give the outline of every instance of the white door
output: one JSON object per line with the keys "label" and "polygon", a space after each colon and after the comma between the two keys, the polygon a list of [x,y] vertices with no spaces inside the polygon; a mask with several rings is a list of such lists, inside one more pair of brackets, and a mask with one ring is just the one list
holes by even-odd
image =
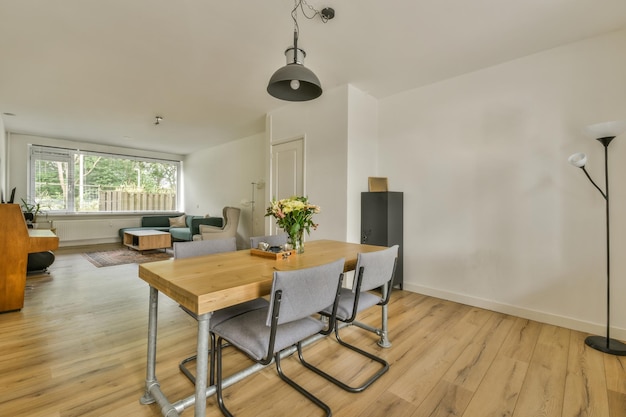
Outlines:
{"label": "white door", "polygon": [[[272,192],[271,199],[281,199],[293,196],[300,196],[304,195],[304,140],[301,138],[296,140],[283,143],[272,146]],[[272,234],[281,233],[276,230],[275,222],[272,222],[271,227]]]}

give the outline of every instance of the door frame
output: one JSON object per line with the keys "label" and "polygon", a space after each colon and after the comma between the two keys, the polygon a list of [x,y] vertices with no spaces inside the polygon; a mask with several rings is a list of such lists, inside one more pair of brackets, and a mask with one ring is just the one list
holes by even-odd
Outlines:
{"label": "door frame", "polygon": [[[300,141],[302,144],[302,165],[301,169],[302,181],[302,191],[303,195],[306,195],[306,164],[307,144],[306,135],[302,134],[294,137],[271,141],[269,144],[269,168],[268,166],[269,174],[269,183],[267,187],[266,201],[269,203],[274,197],[273,195],[274,191],[275,179],[273,174],[274,172],[274,147],[286,144],[287,143]],[[275,222],[271,216],[268,216],[266,220],[265,227],[266,234],[272,234],[274,231],[274,227]]]}

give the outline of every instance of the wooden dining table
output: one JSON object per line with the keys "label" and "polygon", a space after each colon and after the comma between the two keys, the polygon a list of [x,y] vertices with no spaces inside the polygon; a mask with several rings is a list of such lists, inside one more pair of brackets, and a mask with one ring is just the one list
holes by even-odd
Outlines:
{"label": "wooden dining table", "polygon": [[[158,403],[164,416],[171,417],[177,416],[188,407],[194,406],[194,416],[205,417],[206,398],[215,393],[215,386],[207,386],[210,319],[213,311],[268,295],[271,290],[274,271],[296,270],[325,264],[341,258],[345,260],[344,271],[355,270],[358,253],[382,250],[386,247],[327,240],[306,242],[305,253],[276,258],[253,255],[249,249],[190,258],[164,260],[139,265],[139,277],[150,285],[149,308],[148,343],[145,392],[140,401],[144,404]],[[175,402],[170,402],[163,393],[156,377],[157,324],[158,312],[158,292],[164,294],[194,314],[198,321],[196,374],[195,394]],[[229,386],[262,368],[261,364],[253,366],[224,380],[224,386]],[[383,308],[383,324],[379,346],[390,346],[387,334],[386,308]]]}

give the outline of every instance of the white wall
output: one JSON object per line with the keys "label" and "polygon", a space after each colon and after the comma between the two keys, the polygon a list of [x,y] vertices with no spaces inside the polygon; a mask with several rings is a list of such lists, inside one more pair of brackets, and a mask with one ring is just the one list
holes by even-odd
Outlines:
{"label": "white wall", "polygon": [[[272,112],[268,116],[269,143],[277,143],[298,137],[305,136],[305,192],[310,202],[321,207],[321,212],[314,217],[319,226],[317,230],[311,230],[310,240],[319,239],[330,239],[345,240],[347,236],[347,179],[348,95],[348,86],[343,86],[323,93],[321,97],[311,102],[302,102],[289,104],[284,107]],[[267,199],[271,199],[271,188],[268,184]]]}
{"label": "white wall", "polygon": [[241,209],[241,214],[238,230],[237,242],[239,248],[249,247],[249,238],[252,232],[256,235],[264,235],[263,218],[266,206],[265,189],[255,189],[254,222],[254,227],[252,231],[252,207],[249,203],[252,199],[252,183],[261,180],[265,181],[266,158],[265,151],[266,147],[264,134],[259,134],[218,146],[209,148],[187,155],[184,161],[185,184],[185,211],[190,214],[199,215],[211,214],[213,216],[222,216],[222,211],[225,206],[237,207]]}
{"label": "white wall", "polygon": [[[580,133],[585,125],[597,122],[626,119],[626,31],[620,31],[540,53],[379,101],[379,172],[393,178],[394,185],[405,192],[404,288],[604,335],[606,289],[604,200],[580,170],[567,164],[568,156],[577,151],[588,153],[588,171],[604,189],[603,146]],[[626,340],[626,270],[626,186],[626,135],[620,136],[609,147],[612,215],[612,324],[619,329],[612,335]]]}
{"label": "white wall", "polygon": [[[347,165],[347,203],[346,207],[347,223],[346,237],[348,241],[358,243],[361,237],[360,216],[361,205],[360,200],[361,192],[368,191],[368,177],[379,176],[377,160],[378,160],[378,115],[377,100],[354,87],[348,86],[348,133],[347,142],[348,146]],[[384,150],[385,145],[383,140],[381,146]]]}

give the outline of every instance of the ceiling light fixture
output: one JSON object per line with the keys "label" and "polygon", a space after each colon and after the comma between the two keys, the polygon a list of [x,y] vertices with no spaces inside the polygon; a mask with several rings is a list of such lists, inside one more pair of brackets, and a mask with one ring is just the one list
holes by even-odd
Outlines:
{"label": "ceiling light fixture", "polygon": [[[313,19],[318,15],[324,23],[335,17],[335,11],[331,8],[325,8],[319,11],[312,7],[304,0],[296,0],[291,13],[294,24],[294,38],[293,47],[288,48],[285,52],[287,63],[284,67],[279,68],[272,76],[269,81],[267,88],[267,92],[274,97],[282,100],[291,101],[306,101],[314,99],[318,97],[322,94],[322,89],[321,84],[317,76],[303,65],[306,54],[304,50],[298,48],[299,28],[297,17],[297,12],[299,8],[307,19]],[[305,6],[315,14],[308,16],[304,6]]]}

